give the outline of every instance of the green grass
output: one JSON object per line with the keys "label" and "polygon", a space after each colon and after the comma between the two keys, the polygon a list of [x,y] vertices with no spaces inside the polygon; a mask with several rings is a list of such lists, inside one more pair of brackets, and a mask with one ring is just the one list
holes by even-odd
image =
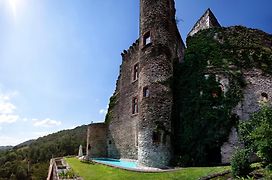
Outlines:
{"label": "green grass", "polygon": [[231,168],[227,166],[221,167],[204,167],[186,168],[176,171],[172,172],[154,173],[147,173],[133,172],[119,169],[113,168],[107,166],[96,164],[89,164],[83,163],[79,160],[75,158],[64,158],[67,162],[77,174],[86,180],[97,180],[95,179],[104,180],[140,180],[165,180],[170,179],[195,180],[199,179],[199,178],[207,175],[225,171],[230,169]]}

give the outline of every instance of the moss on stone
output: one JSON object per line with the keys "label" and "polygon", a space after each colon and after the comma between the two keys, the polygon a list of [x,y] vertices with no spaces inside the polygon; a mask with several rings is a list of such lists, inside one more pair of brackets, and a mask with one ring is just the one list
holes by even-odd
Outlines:
{"label": "moss on stone", "polygon": [[110,120],[111,122],[113,110],[117,102],[117,94],[115,93],[111,96],[108,109],[107,113],[105,117],[105,123],[108,124],[109,124]]}

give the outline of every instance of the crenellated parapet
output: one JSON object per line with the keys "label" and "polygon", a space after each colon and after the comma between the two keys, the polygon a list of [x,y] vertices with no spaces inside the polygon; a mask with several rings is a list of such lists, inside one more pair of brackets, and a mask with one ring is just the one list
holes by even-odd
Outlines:
{"label": "crenellated parapet", "polygon": [[123,60],[127,60],[136,53],[138,53],[139,47],[139,39],[137,39],[128,49],[123,51],[121,54],[121,55],[123,59]]}

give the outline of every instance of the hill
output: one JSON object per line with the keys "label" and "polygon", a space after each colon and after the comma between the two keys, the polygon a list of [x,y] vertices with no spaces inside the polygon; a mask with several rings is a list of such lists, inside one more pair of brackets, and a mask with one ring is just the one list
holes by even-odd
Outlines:
{"label": "hill", "polygon": [[9,150],[13,148],[13,146],[0,146],[0,151],[4,151]]}
{"label": "hill", "polygon": [[[27,179],[46,179],[49,164],[49,160],[53,157],[65,156],[70,155],[77,155],[79,145],[86,145],[86,137],[87,127],[88,126],[84,125],[70,130],[65,130],[42,137],[35,140],[31,140],[18,145],[9,151],[0,152],[0,179],[9,179],[13,178],[22,180]],[[30,167],[28,172],[28,163]]]}
{"label": "hill", "polygon": [[12,148],[16,149],[27,146],[31,145],[34,141],[35,143],[35,140],[30,140],[26,141],[15,146]]}

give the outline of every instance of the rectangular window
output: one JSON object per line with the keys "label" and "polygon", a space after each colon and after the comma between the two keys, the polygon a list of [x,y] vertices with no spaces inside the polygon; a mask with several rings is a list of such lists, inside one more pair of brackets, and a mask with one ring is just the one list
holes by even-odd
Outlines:
{"label": "rectangular window", "polygon": [[133,79],[134,81],[138,79],[139,77],[139,64],[135,64],[137,65],[134,65],[133,72]]}
{"label": "rectangular window", "polygon": [[149,97],[150,96],[150,92],[148,87],[144,87],[143,90],[143,97]]}
{"label": "rectangular window", "polygon": [[143,45],[145,46],[149,44],[151,44],[152,40],[151,41],[151,36],[150,32],[148,32],[144,35],[143,40]]}
{"label": "rectangular window", "polygon": [[153,138],[152,136],[153,143],[160,143],[161,141],[161,136],[160,132],[153,132]]}
{"label": "rectangular window", "polygon": [[137,98],[133,98],[132,105],[132,114],[137,114],[138,112],[138,99]]}

